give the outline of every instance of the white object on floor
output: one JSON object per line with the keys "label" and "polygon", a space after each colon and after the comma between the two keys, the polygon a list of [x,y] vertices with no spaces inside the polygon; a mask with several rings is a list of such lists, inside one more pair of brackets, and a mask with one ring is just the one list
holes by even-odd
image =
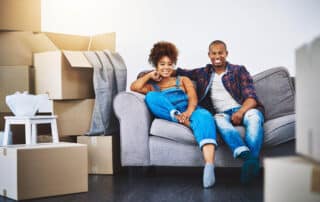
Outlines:
{"label": "white object on floor", "polygon": [[20,116],[22,117],[16,116],[5,116],[5,128],[3,140],[3,146],[8,145],[8,140],[10,128],[11,125],[20,124],[24,124],[25,126],[25,136],[26,144],[36,144],[37,142],[37,129],[36,125],[39,124],[43,124],[50,123],[51,127],[53,142],[58,144],[59,140],[57,126],[56,120],[58,116],[51,115],[49,116]]}

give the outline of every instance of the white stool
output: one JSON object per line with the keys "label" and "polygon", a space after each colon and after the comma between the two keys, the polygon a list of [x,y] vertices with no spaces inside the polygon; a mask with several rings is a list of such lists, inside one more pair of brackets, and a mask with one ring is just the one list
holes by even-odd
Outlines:
{"label": "white stool", "polygon": [[39,124],[51,123],[51,127],[53,142],[58,144],[59,140],[56,121],[57,116],[52,115],[54,116],[49,115],[51,116],[35,116],[25,117],[9,116],[5,116],[5,128],[3,140],[3,146],[8,145],[8,139],[10,128],[11,125],[18,124],[24,124],[25,126],[25,136],[26,144],[36,144],[37,142],[37,129],[36,125]]}

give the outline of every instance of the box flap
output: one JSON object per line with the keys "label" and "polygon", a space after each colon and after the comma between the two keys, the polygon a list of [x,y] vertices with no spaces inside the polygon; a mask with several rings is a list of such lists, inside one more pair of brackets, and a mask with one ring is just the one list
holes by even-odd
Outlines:
{"label": "box flap", "polygon": [[72,67],[81,68],[92,68],[92,66],[87,59],[83,53],[84,52],[78,51],[68,51],[64,50],[63,53],[68,61]]}
{"label": "box flap", "polygon": [[59,50],[57,46],[45,35],[41,33],[23,32],[0,32],[0,65],[4,66],[8,66],[25,65],[31,66],[33,62],[32,59],[32,52],[37,52]]}
{"label": "box flap", "polygon": [[71,35],[56,33],[48,33],[47,31],[46,35],[59,49],[64,50],[71,50],[84,51],[88,50],[90,37],[87,36]]}
{"label": "box flap", "polygon": [[52,51],[59,50],[59,49],[45,34],[41,33],[33,33],[32,38],[26,38],[22,39],[26,41],[23,41],[30,47],[33,53],[36,53],[46,51]]}
{"label": "box flap", "polygon": [[115,33],[113,32],[114,33],[109,33],[96,35],[91,37],[90,40],[89,46],[89,50],[103,50],[107,49],[111,51],[115,51]]}

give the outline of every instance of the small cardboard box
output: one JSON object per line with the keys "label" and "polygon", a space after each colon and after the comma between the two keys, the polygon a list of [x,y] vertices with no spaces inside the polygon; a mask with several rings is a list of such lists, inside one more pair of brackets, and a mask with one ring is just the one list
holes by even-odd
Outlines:
{"label": "small cardboard box", "polygon": [[82,144],[86,144],[88,147],[88,173],[91,174],[113,174],[113,159],[112,136],[78,136],[77,138],[77,142]]}
{"label": "small cardboard box", "polygon": [[41,31],[41,0],[0,0],[0,30],[13,31],[23,30],[34,31]]}
{"label": "small cardboard box", "polygon": [[264,161],[265,174],[264,179],[264,202],[283,202],[287,201],[294,202],[309,202],[320,201],[320,165],[308,160],[301,157],[295,156],[290,157],[268,158],[267,157]]}
{"label": "small cardboard box", "polygon": [[320,86],[320,81],[318,77],[320,73],[320,36],[309,43],[304,45],[300,47],[296,50],[296,149],[297,153],[301,154],[316,161],[320,163],[320,124],[318,123],[318,119],[319,111],[317,107],[320,102],[320,95],[316,89]]}
{"label": "small cardboard box", "polygon": [[51,51],[43,51],[34,54],[35,80],[35,90],[36,94],[41,94],[45,93],[49,95],[50,99],[58,100],[63,99],[77,99],[94,98],[93,85],[93,68],[89,61],[86,58],[83,51],[94,50],[103,50],[107,49],[115,52],[115,33],[107,34],[103,34],[90,37],[82,36],[70,35],[51,33],[43,33],[51,43],[55,45],[55,50]]}
{"label": "small cardboard box", "polygon": [[7,105],[5,101],[6,96],[12,94],[13,94],[18,91],[22,92],[27,90],[30,94],[34,92],[34,69],[28,66],[0,66],[0,87],[1,85],[0,92],[0,112],[11,112]]}
{"label": "small cardboard box", "polygon": [[72,143],[60,143],[56,144],[52,144],[22,145],[12,145],[5,147],[0,147],[0,195],[13,199],[18,200],[28,199],[51,196],[75,193],[84,192],[88,191],[87,157],[87,146],[85,145]]}
{"label": "small cardboard box", "polygon": [[86,134],[89,130],[91,126],[91,120],[94,107],[95,99],[84,99],[80,100],[50,100],[50,111],[39,111],[40,114],[49,113],[53,113],[51,114],[57,115],[57,120],[58,132],[60,137],[69,136],[77,136]]}

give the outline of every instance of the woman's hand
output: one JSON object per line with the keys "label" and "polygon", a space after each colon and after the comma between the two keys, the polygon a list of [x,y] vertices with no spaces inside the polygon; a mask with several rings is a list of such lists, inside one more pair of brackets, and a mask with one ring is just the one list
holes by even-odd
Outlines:
{"label": "woman's hand", "polygon": [[190,122],[190,118],[192,114],[192,112],[187,110],[187,111],[184,112],[178,115],[176,116],[178,117],[176,117],[179,123],[189,126]]}
{"label": "woman's hand", "polygon": [[151,79],[157,82],[161,81],[162,77],[160,76],[159,72],[158,72],[155,70],[149,73],[148,74],[150,79]]}

